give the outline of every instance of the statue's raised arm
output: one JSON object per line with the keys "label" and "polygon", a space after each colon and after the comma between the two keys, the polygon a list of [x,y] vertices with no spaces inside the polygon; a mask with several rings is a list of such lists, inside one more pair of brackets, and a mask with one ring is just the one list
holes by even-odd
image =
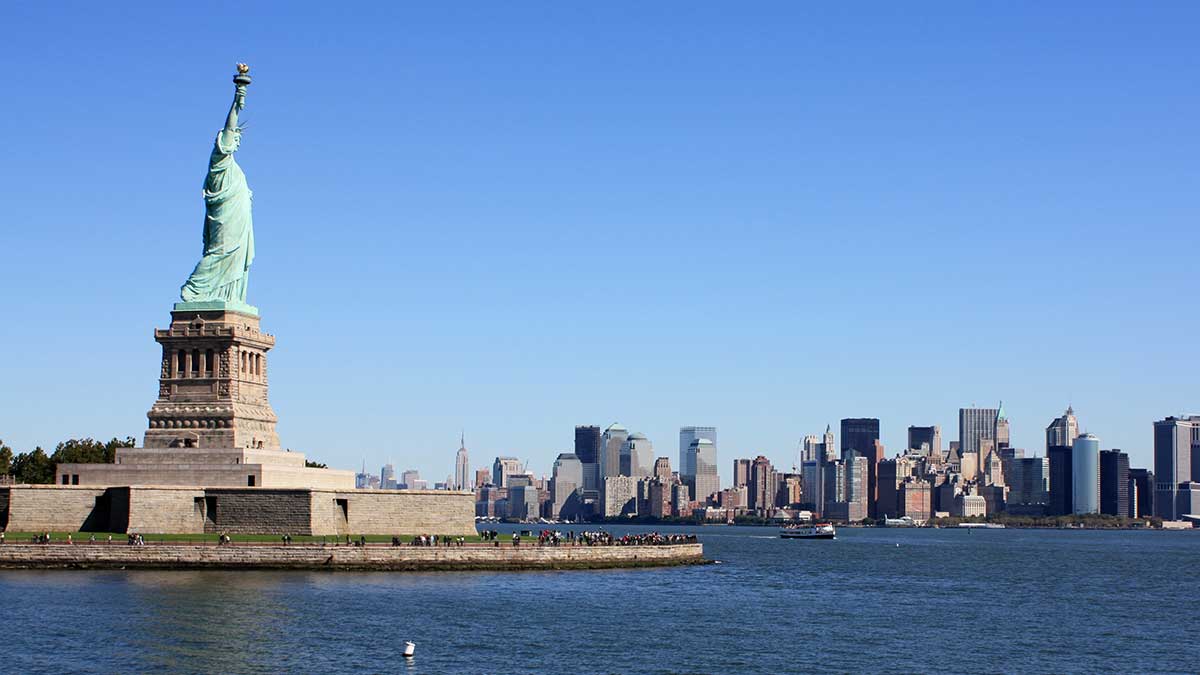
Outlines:
{"label": "statue's raised arm", "polygon": [[234,76],[235,95],[224,126],[217,135],[204,186],[206,211],[203,238],[203,256],[181,289],[182,307],[177,304],[177,309],[193,308],[197,309],[216,308],[253,313],[258,313],[245,302],[249,268],[254,256],[254,242],[251,209],[252,194],[241,169],[233,157],[239,148],[243,129],[238,122],[238,114],[244,107],[246,90],[251,81],[246,64],[238,64],[238,73]]}

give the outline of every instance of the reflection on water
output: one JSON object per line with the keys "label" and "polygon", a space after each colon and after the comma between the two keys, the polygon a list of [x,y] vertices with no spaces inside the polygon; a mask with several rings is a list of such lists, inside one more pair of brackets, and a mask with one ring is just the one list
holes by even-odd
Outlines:
{"label": "reflection on water", "polygon": [[[163,571],[0,571],[0,600],[6,632],[6,672],[304,673],[741,673],[922,671],[1169,672],[1200,659],[1195,640],[1166,638],[1195,616],[1190,596],[1169,580],[1195,579],[1200,533],[1012,531],[842,530],[835,542],[779,540],[762,528],[712,527],[694,530],[720,565],[657,569],[515,573],[375,573]],[[414,660],[399,656],[405,639],[418,644]]]}

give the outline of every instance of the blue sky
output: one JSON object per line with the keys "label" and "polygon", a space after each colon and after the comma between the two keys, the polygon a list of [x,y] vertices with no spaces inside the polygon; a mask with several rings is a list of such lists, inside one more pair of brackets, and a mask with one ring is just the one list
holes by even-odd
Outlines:
{"label": "blue sky", "polygon": [[1198,6],[1193,3],[757,3],[749,7],[699,3],[474,4],[437,8],[238,3],[187,6],[9,3],[3,7],[7,137],[1,171],[0,279],[7,319],[0,323],[0,437],[20,451],[75,436],[141,436],[155,392],[159,349],[152,338],[200,253],[203,175],[211,143],[231,100],[233,63],[247,60],[254,76],[244,116],[250,124],[238,158],[255,193],[256,257],[248,296],[279,343],[271,355],[271,395],[284,445],[341,468],[393,462],[437,481],[450,473],[461,428],[478,467],[500,453],[525,457],[539,474],[572,445],[573,425],[620,423],[645,433],[676,464],[679,425],[716,424],[723,475],[734,457],[762,454],[789,466],[800,438],[848,416],[879,416],[889,454],[902,449],[908,424],[939,424],[954,439],[958,407],[1006,402],[1015,444],[1042,453],[1046,423],[1072,403],[1084,428],[1148,465],[1153,419],[1195,410],[1195,228],[1200,180]]}

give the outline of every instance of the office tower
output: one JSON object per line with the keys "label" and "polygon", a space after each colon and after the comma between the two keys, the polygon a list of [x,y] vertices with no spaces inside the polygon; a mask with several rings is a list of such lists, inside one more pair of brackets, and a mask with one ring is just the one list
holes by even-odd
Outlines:
{"label": "office tower", "polygon": [[[981,453],[981,440],[995,440],[998,420],[1001,413],[1000,409],[983,408],[959,408],[959,454],[973,453],[979,456],[980,464],[984,458]],[[1007,420],[1004,427],[1007,428]]]}
{"label": "office tower", "polygon": [[685,479],[684,483],[688,485],[690,493],[694,501],[704,503],[720,490],[720,481],[717,465],[716,448],[714,443],[706,438],[698,438],[693,440],[687,454],[692,457],[695,472],[690,481]]}
{"label": "office tower", "polygon": [[696,439],[705,438],[712,442],[715,450],[717,443],[717,431],[715,427],[707,426],[685,426],[680,428],[679,435],[679,448],[680,462],[679,471],[681,478],[695,474],[695,465],[691,462],[693,458],[688,456],[688,450]]}
{"label": "office tower", "polygon": [[908,431],[908,449],[913,452],[925,456],[940,456],[942,452],[940,426],[909,426]]}
{"label": "office tower", "polygon": [[676,517],[688,517],[692,515],[691,500],[687,485],[677,483],[672,486],[672,514]]}
{"label": "office tower", "polygon": [[1177,493],[1179,484],[1191,480],[1200,480],[1200,416],[1178,418],[1171,416],[1154,423],[1154,451],[1155,501],[1156,515],[1166,520],[1178,520]]}
{"label": "office tower", "polygon": [[805,462],[816,461],[824,458],[824,449],[819,437],[815,435],[808,435],[803,438],[800,459],[802,466]]}
{"label": "office tower", "polygon": [[381,489],[395,489],[396,485],[395,476],[395,470],[393,464],[384,464],[381,470],[380,477],[380,485]]}
{"label": "office tower", "polygon": [[475,476],[474,487],[477,489],[481,488],[490,483],[491,479],[490,471],[486,468],[480,468],[475,471]]}
{"label": "office tower", "polygon": [[409,469],[402,473],[400,483],[403,488],[410,489],[417,489],[416,486],[421,479],[417,470],[413,469]]}
{"label": "office tower", "polygon": [[825,452],[824,461],[831,461],[840,458],[840,452],[835,442],[834,435],[831,430],[831,426],[827,424],[826,430],[822,438],[822,445]]}
{"label": "office tower", "polygon": [[822,468],[826,462],[815,460],[803,461],[801,468],[803,501],[814,514],[820,516],[824,504],[823,497],[823,491]]}
{"label": "office tower", "polygon": [[575,453],[560,453],[554,462],[551,482],[552,518],[568,519],[578,515],[581,505],[579,493],[582,489],[583,483],[583,464]]}
{"label": "office tower", "polygon": [[1153,472],[1143,468],[1131,468],[1129,472],[1130,496],[1130,511],[1129,516],[1133,518],[1148,518],[1155,514],[1155,481]]}
{"label": "office tower", "polygon": [[748,483],[749,509],[768,514],[773,506],[776,489],[777,473],[768,459],[760,455],[751,462]]}
{"label": "office tower", "polygon": [[655,518],[663,518],[672,515],[672,490],[673,484],[667,480],[658,477],[648,482],[648,515]]}
{"label": "office tower", "polygon": [[1047,515],[1068,515],[1072,513],[1074,508],[1073,491],[1072,446],[1065,446],[1053,445],[1048,448],[1047,456],[1049,468],[1049,493],[1047,505]]}
{"label": "office tower", "polygon": [[997,450],[1009,447],[1011,438],[1009,421],[1004,410],[1003,403],[1001,400],[998,408],[994,426],[995,430],[994,433],[995,447]]}
{"label": "office tower", "polygon": [[659,457],[655,459],[654,468],[654,477],[664,481],[670,481],[672,476],[672,471],[670,465],[669,457]]}
{"label": "office tower", "polygon": [[600,485],[604,485],[604,480],[609,477],[621,475],[620,468],[621,449],[629,435],[628,430],[618,424],[614,423],[605,430],[601,437],[598,472],[598,481]]}
{"label": "office tower", "polygon": [[740,487],[748,484],[750,472],[751,460],[747,459],[734,459],[733,487]]}
{"label": "office tower", "polygon": [[518,459],[513,457],[497,457],[494,462],[492,473],[493,484],[497,487],[504,488],[510,487],[511,482],[510,478],[522,473],[520,463]]}
{"label": "office tower", "polygon": [[635,432],[627,437],[620,450],[621,475],[628,475],[637,478],[653,475],[653,448],[651,443],[643,433]]}
{"label": "office tower", "polygon": [[1091,434],[1082,434],[1076,438],[1072,448],[1072,459],[1073,495],[1074,513],[1079,514],[1099,513],[1099,439]]}
{"label": "office tower", "polygon": [[1099,452],[1099,475],[1100,481],[1099,504],[1099,512],[1103,514],[1128,517],[1130,510],[1129,479],[1129,456],[1118,449],[1112,449]]}
{"label": "office tower", "polygon": [[1053,446],[1071,447],[1078,434],[1078,424],[1072,407],[1069,406],[1062,417],[1054,419],[1046,429],[1047,449]]}
{"label": "office tower", "polygon": [[878,462],[883,459],[883,447],[880,441],[880,426],[878,418],[847,418],[841,420],[841,458],[845,461],[852,452],[867,459],[868,480],[867,485],[867,501],[868,515],[874,517],[875,503],[878,496],[876,474]]}
{"label": "office tower", "polygon": [[366,489],[370,485],[371,475],[367,473],[366,468],[365,461],[364,459],[361,472],[356,473],[355,478],[355,485],[356,489]]}
{"label": "office tower", "polygon": [[456,453],[455,464],[455,474],[452,483],[453,489],[460,490],[464,490],[471,489],[468,452],[465,446],[465,434],[460,436],[460,447]]}
{"label": "office tower", "polygon": [[[842,460],[834,460],[825,464],[822,468],[822,486],[821,490],[823,499],[822,512],[826,517],[833,518],[833,512],[837,511],[836,504],[845,504],[846,469],[847,463]],[[841,517],[845,518],[843,506]]]}
{"label": "office tower", "polygon": [[508,490],[507,505],[508,517],[516,520],[525,521],[535,520],[540,517],[540,502],[537,488],[531,485],[511,486]]}
{"label": "office tower", "polygon": [[575,426],[575,453],[583,467],[583,489],[591,491],[599,489],[599,466],[601,446],[601,431],[598,426],[584,425]]}
{"label": "office tower", "polygon": [[1029,458],[1019,457],[1012,460],[1009,476],[1007,481],[1010,491],[1008,501],[1010,505],[1034,506],[1038,505],[1045,506],[1049,500],[1050,468],[1049,460],[1045,457],[1037,457]]}
{"label": "office tower", "polygon": [[878,496],[876,508],[877,517],[895,517],[900,511],[900,498],[899,489],[906,479],[912,475],[915,464],[911,457],[902,456],[890,459],[885,459],[879,462],[877,472],[877,478]]}
{"label": "office tower", "polygon": [[868,517],[868,503],[872,496],[869,488],[868,475],[868,458],[855,454],[847,460],[845,497],[848,505],[846,519],[851,522],[860,521]]}
{"label": "office tower", "polygon": [[1177,485],[1176,504],[1175,510],[1178,518],[1182,519],[1186,516],[1200,516],[1200,482],[1192,481],[1186,481]]}

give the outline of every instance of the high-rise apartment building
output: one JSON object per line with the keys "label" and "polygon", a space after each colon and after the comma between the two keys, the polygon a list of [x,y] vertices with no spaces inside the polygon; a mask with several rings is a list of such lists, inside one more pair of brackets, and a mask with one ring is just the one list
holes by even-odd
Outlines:
{"label": "high-rise apartment building", "polygon": [[1166,520],[1177,520],[1180,515],[1177,511],[1177,498],[1178,486],[1183,482],[1200,480],[1200,416],[1177,418],[1172,416],[1154,423],[1154,451],[1155,501],[1156,515]]}
{"label": "high-rise apartment building", "polygon": [[847,505],[847,521],[856,522],[868,517],[868,502],[872,497],[868,483],[868,458],[853,453],[847,461],[846,474],[846,488],[845,493]]}
{"label": "high-rise apartment building", "polygon": [[468,452],[465,446],[465,434],[460,436],[460,447],[456,453],[455,462],[455,472],[452,487],[457,490],[465,490],[472,489],[470,477],[470,473]]}
{"label": "high-rise apartment building", "polygon": [[734,460],[733,483],[733,487],[738,487],[747,485],[749,480],[751,460],[740,458]]}
{"label": "high-rise apartment building", "polygon": [[582,465],[583,479],[583,489],[590,491],[599,490],[599,466],[601,447],[601,431],[598,426],[588,425],[576,425],[575,430],[575,436],[574,445],[575,453]]}
{"label": "high-rise apartment building", "polygon": [[751,461],[749,474],[748,487],[749,509],[768,514],[774,505],[774,498],[776,493],[777,473],[769,460],[761,455]]}
{"label": "high-rise apartment building", "polygon": [[672,469],[671,469],[669,457],[659,457],[655,459],[654,468],[654,477],[664,481],[670,481],[672,476]]}
{"label": "high-rise apartment building", "polygon": [[1072,513],[1081,514],[1099,513],[1099,439],[1091,434],[1082,434],[1076,438],[1072,448],[1072,471],[1073,483],[1072,487],[1074,508]]}
{"label": "high-rise apartment building", "polygon": [[490,471],[486,468],[480,468],[475,471],[474,489],[478,489],[483,487],[491,482],[491,478]]}
{"label": "high-rise apartment building", "polygon": [[1129,456],[1118,449],[1100,451],[1099,456],[1099,477],[1100,481],[1099,502],[1099,512],[1103,514],[1128,517],[1130,512],[1129,482]]}
{"label": "high-rise apartment building", "polygon": [[605,517],[616,517],[628,515],[636,515],[637,480],[631,477],[618,475],[605,477],[604,490],[603,513]]}
{"label": "high-rise apartment building", "polygon": [[1053,446],[1071,447],[1075,439],[1079,434],[1078,425],[1073,409],[1069,406],[1062,417],[1057,418],[1051,422],[1046,429],[1047,449]]}
{"label": "high-rise apartment building", "polygon": [[942,443],[940,426],[935,425],[931,426],[909,426],[908,431],[908,448],[911,452],[925,456],[940,456],[942,452]]}

